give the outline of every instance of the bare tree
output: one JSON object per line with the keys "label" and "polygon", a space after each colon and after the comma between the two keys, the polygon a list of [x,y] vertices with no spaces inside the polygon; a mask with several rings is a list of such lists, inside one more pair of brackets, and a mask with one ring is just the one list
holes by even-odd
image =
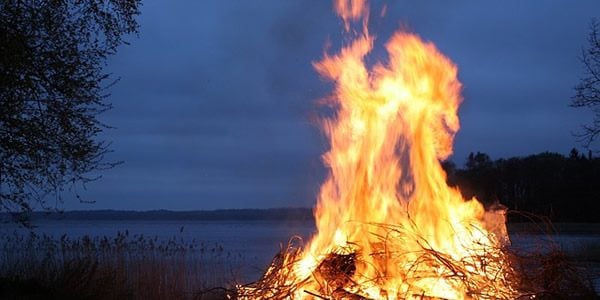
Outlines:
{"label": "bare tree", "polygon": [[[140,0],[1,0],[0,5],[0,211],[7,211],[16,216],[28,216],[34,202],[47,209],[56,208],[65,189],[81,185],[95,179],[96,171],[113,167],[117,162],[105,162],[103,157],[109,150],[107,141],[98,140],[97,135],[107,127],[96,116],[112,107],[106,100],[108,87],[115,82],[103,70],[108,56],[115,54],[118,46],[124,43],[123,36],[137,32],[138,24],[135,18],[139,13]],[[25,222],[27,218],[19,220]]]}
{"label": "bare tree", "polygon": [[590,32],[588,38],[588,46],[582,49],[582,53],[580,59],[585,69],[584,75],[581,79],[579,84],[575,86],[575,95],[572,97],[571,106],[576,107],[586,107],[592,110],[594,114],[594,118],[591,124],[583,125],[582,131],[576,134],[586,147],[590,147],[594,140],[600,136],[600,22],[594,18],[590,24]]}

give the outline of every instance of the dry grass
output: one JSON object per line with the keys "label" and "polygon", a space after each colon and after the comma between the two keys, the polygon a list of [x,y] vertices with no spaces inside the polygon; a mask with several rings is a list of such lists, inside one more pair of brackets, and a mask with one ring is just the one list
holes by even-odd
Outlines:
{"label": "dry grass", "polygon": [[[597,299],[589,275],[559,248],[554,244],[541,244],[533,249],[519,250],[510,247],[498,248],[489,247],[485,249],[485,253],[457,260],[428,246],[427,242],[423,242],[419,251],[410,254],[418,256],[413,264],[415,268],[408,268],[403,276],[404,280],[409,286],[406,293],[393,296],[397,299],[438,299],[428,296],[416,286],[410,286],[412,282],[416,282],[423,278],[440,278],[439,270],[443,270],[443,277],[457,286],[463,287],[469,296],[476,299]],[[386,280],[384,273],[378,278],[363,278],[355,275],[356,267],[365,255],[386,255],[385,259],[397,259],[402,253],[366,253],[354,252],[343,249],[328,254],[308,278],[294,278],[290,271],[302,256],[302,246],[293,240],[287,247],[277,254],[262,278],[258,281],[238,287],[236,294],[239,299],[287,299],[298,293],[298,289],[309,281],[318,283],[316,290],[305,290],[299,291],[316,299],[369,299],[364,291],[365,286]],[[395,234],[386,235],[383,244],[399,243],[405,237],[403,229],[394,226],[377,224],[393,230]],[[435,273],[425,272],[415,266],[423,264],[430,266],[439,271]],[[514,291],[508,291],[502,287],[513,287]],[[396,241],[390,239],[401,239]]]}
{"label": "dry grass", "polygon": [[[320,299],[369,299],[367,289],[371,286],[381,286],[391,278],[385,268],[389,264],[405,264],[412,261],[412,266],[406,267],[401,275],[404,286],[398,288],[398,294],[390,295],[393,299],[413,299],[418,298],[427,299],[427,293],[420,287],[423,282],[430,279],[434,280],[443,277],[446,282],[463,288],[467,294],[476,299],[493,299],[495,294],[497,299],[514,299],[514,292],[505,288],[516,285],[517,277],[510,265],[505,262],[506,250],[478,245],[478,251],[474,251],[472,256],[456,259],[431,247],[424,238],[415,236],[415,231],[400,226],[384,224],[364,224],[381,228],[388,234],[377,236],[378,241],[372,252],[364,253],[357,248],[347,249],[340,249],[327,254],[308,278],[294,278],[291,272],[302,256],[301,248],[292,244],[277,255],[263,277],[258,281],[238,288],[238,297],[244,299],[283,299],[295,294],[308,282],[313,282],[312,286],[317,286],[316,290],[305,290],[299,291]],[[408,238],[417,241],[420,249],[408,252],[393,252],[388,249],[403,249],[389,245],[398,245]],[[367,277],[361,274],[354,274],[359,264],[365,265],[369,264],[375,268],[376,277]],[[367,257],[384,263],[374,265],[367,261]],[[421,268],[425,265],[429,268]]]}
{"label": "dry grass", "polygon": [[[40,234],[0,236],[0,299],[224,299],[231,298],[260,299],[283,299],[298,292],[304,280],[317,280],[321,288],[299,291],[316,299],[367,299],[359,287],[367,281],[376,282],[385,279],[384,271],[379,278],[364,278],[357,282],[354,275],[364,255],[382,255],[398,260],[402,253],[364,253],[342,249],[329,254],[314,271],[311,278],[296,279],[287,271],[302,257],[302,239],[294,238],[277,254],[261,279],[256,282],[234,288],[233,283],[237,276],[232,272],[243,260],[239,257],[227,252],[218,244],[189,243],[175,239],[165,241],[139,236],[131,236],[125,231],[112,238],[104,237],[71,239],[65,236],[57,239]],[[543,240],[532,249],[489,249],[489,253],[501,254],[507,257],[511,272],[504,274],[502,280],[510,280],[521,292],[522,300],[536,295],[536,299],[596,299],[589,277],[579,260],[598,256],[598,243],[579,245],[571,252],[564,252],[557,244]],[[417,260],[444,269],[445,276],[463,284],[473,297],[483,299],[494,292],[496,286],[482,283],[482,278],[468,265],[478,261],[480,266],[493,264],[494,254],[456,260],[433,249],[423,242]],[[403,229],[381,224],[368,224],[368,226],[384,226],[393,233],[381,238],[384,243],[395,243],[394,239],[402,239]],[[433,275],[409,268],[406,273],[407,280]],[[423,294],[398,295],[402,298],[432,299]],[[536,230],[544,226],[535,225]]]}
{"label": "dry grass", "polygon": [[0,298],[5,299],[221,299],[225,296],[222,289],[214,289],[215,286],[228,286],[233,280],[231,270],[240,262],[240,257],[226,252],[220,244],[189,243],[175,239],[164,241],[142,236],[131,236],[126,231],[113,238],[104,237],[71,239],[66,236],[56,239],[49,236],[36,234],[3,236],[0,240]]}
{"label": "dry grass", "polygon": [[514,247],[509,250],[514,258],[514,265],[520,277],[520,288],[533,290],[537,299],[600,299],[594,290],[592,279],[596,276],[583,262],[597,261],[600,257],[593,246],[599,244],[595,242],[573,245],[563,245],[554,239],[556,232],[565,232],[564,227],[568,227],[567,232],[582,232],[581,229],[588,229],[578,224],[561,224],[555,225],[546,220],[530,215],[532,222],[519,224],[517,232],[528,237],[530,245],[526,247]]}

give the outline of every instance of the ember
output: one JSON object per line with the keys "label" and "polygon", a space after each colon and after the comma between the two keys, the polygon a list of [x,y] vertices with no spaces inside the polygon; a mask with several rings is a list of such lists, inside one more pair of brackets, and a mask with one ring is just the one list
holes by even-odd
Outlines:
{"label": "ember", "polygon": [[339,15],[343,18],[347,33],[351,34],[350,26],[362,20],[359,32],[349,45],[333,56],[328,55],[314,66],[321,75],[335,82],[336,88],[329,104],[337,110],[334,118],[323,120],[323,128],[332,148],[322,158],[331,172],[321,189],[315,213],[318,232],[305,247],[290,246],[277,256],[261,280],[253,284],[238,287],[237,296],[241,299],[513,299],[519,296],[516,273],[511,266],[505,248],[508,242],[503,209],[488,211],[475,199],[463,199],[459,190],[448,186],[440,161],[451,155],[453,139],[459,127],[457,112],[461,99],[456,66],[430,43],[413,34],[396,32],[386,45],[389,59],[369,69],[363,61],[373,48],[374,39],[367,30],[368,9],[362,0],[337,0],[335,7]]}

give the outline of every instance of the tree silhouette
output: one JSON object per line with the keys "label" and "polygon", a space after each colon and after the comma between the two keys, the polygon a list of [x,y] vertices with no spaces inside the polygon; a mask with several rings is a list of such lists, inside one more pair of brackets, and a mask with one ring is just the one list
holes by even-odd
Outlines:
{"label": "tree silhouette", "polygon": [[511,211],[520,212],[511,216],[515,221],[529,221],[527,217],[520,219],[520,213],[532,213],[539,216],[548,217],[554,221],[577,222],[600,222],[600,216],[597,212],[600,207],[600,187],[597,183],[600,176],[600,157],[595,157],[589,153],[584,155],[574,148],[566,156],[558,153],[544,152],[524,157],[515,157],[492,160],[487,154],[479,152],[470,154],[463,168],[457,168],[453,163],[444,163],[444,167],[448,172],[448,178],[449,184],[458,186],[464,197],[468,199],[475,196],[487,206],[493,205],[497,202],[504,203]]}
{"label": "tree silhouette", "polygon": [[571,106],[576,107],[586,107],[590,109],[594,112],[594,118],[591,124],[583,125],[583,131],[577,134],[588,148],[600,134],[600,35],[600,24],[597,19],[593,19],[590,25],[590,32],[588,38],[588,46],[582,50],[580,59],[585,69],[584,74],[579,83],[575,88],[575,95],[572,97]]}
{"label": "tree silhouette", "polygon": [[[62,201],[61,195],[66,187],[71,188],[95,179],[93,172],[114,166],[116,162],[104,162],[103,157],[109,151],[107,142],[97,140],[98,134],[107,127],[96,118],[99,114],[111,108],[111,104],[106,101],[108,87],[115,82],[103,70],[108,56],[115,54],[119,45],[126,43],[122,36],[137,32],[138,24],[135,18],[139,13],[140,0],[66,0],[46,1],[2,0],[0,7],[0,209],[11,213],[15,216],[26,216],[35,202],[46,208],[56,207],[56,201]],[[54,205],[49,205],[49,199],[53,200]]]}

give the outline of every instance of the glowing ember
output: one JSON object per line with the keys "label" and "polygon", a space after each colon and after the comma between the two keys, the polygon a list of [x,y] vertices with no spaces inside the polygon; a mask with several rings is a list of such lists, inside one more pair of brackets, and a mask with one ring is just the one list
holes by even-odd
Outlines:
{"label": "glowing ember", "polygon": [[316,70],[323,76],[335,82],[336,86],[331,104],[337,109],[335,117],[323,121],[323,127],[332,148],[322,156],[331,173],[322,186],[315,212],[318,232],[303,249],[290,248],[276,259],[260,281],[250,286],[238,287],[238,297],[242,299],[435,299],[512,299],[518,296],[513,281],[515,277],[503,248],[508,241],[503,210],[488,211],[475,199],[465,200],[457,189],[448,186],[440,162],[452,153],[453,138],[459,127],[457,112],[461,99],[456,66],[438,51],[432,43],[425,42],[415,35],[398,31],[386,44],[388,63],[379,63],[369,69],[363,59],[372,49],[374,40],[365,27],[368,11],[362,0],[348,1],[338,0],[335,7],[348,28],[354,22],[363,20],[362,33],[335,56],[327,56],[315,65]]}

